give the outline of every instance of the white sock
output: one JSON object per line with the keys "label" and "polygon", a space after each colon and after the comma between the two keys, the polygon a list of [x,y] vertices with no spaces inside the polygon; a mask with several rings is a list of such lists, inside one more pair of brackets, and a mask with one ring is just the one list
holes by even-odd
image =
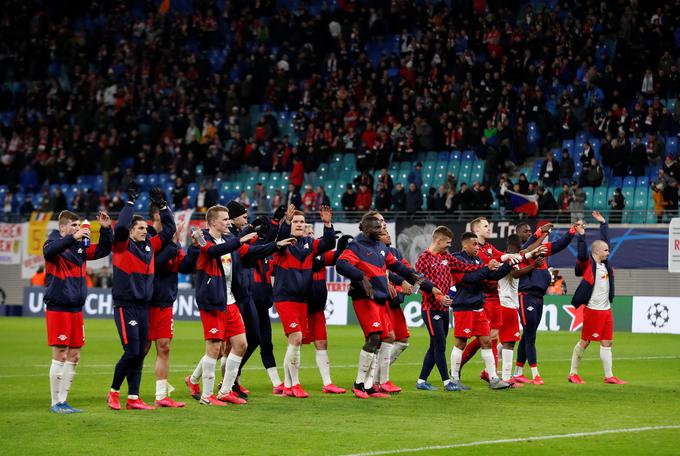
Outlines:
{"label": "white sock", "polygon": [[223,381],[224,384],[224,379],[226,370],[227,362],[227,356],[222,356],[220,359],[220,368]]}
{"label": "white sock", "polygon": [[63,374],[59,391],[59,402],[66,402],[68,394],[74,378],[76,370],[77,363],[66,361],[64,364]]}
{"label": "white sock", "polygon": [[376,378],[378,382],[378,384],[382,384],[390,380],[390,367],[391,355],[393,348],[393,344],[383,342],[378,353],[379,374]]}
{"label": "white sock", "polygon": [[277,367],[271,367],[266,370],[268,374],[273,386],[278,386],[282,383],[281,382],[278,372]]}
{"label": "white sock", "polygon": [[284,366],[288,371],[290,375],[290,381],[292,387],[299,384],[300,349],[300,346],[293,345],[289,344],[284,359]]}
{"label": "white sock", "polygon": [[370,389],[373,387],[375,378],[376,371],[379,361],[377,352],[373,357],[364,385],[365,389]]}
{"label": "white sock", "polygon": [[451,376],[452,380],[456,381],[460,380],[460,369],[462,360],[463,350],[456,347],[453,347],[451,355]]}
{"label": "white sock", "polygon": [[202,397],[208,397],[212,395],[214,391],[215,375],[215,370],[218,359],[205,355],[202,360],[202,381],[203,385],[202,392]]}
{"label": "white sock", "polygon": [[391,353],[390,364],[392,364],[396,361],[403,351],[404,351],[408,348],[409,344],[408,342],[404,342],[396,341],[398,342],[394,342],[393,347]]}
{"label": "white sock", "polygon": [[485,364],[486,371],[489,376],[490,380],[497,379],[498,377],[496,369],[495,362],[492,349],[481,349],[481,356]]}
{"label": "white sock", "polygon": [[365,383],[367,377],[373,360],[376,354],[368,352],[364,350],[360,350],[360,356],[358,366],[358,370],[356,379],[355,383],[360,384]]}
{"label": "white sock", "polygon": [[537,366],[531,366],[532,379],[533,377],[534,379],[540,376]]}
{"label": "white sock", "polygon": [[523,366],[516,365],[515,368],[514,376],[522,376],[523,374]]}
{"label": "white sock", "polygon": [[320,372],[322,379],[323,385],[326,386],[332,384],[330,372],[330,366],[328,354],[327,350],[316,350],[316,362]]}
{"label": "white sock", "polygon": [[53,359],[51,363],[49,374],[50,381],[51,401],[53,406],[60,402],[59,394],[63,376],[64,363]]}
{"label": "white sock", "polygon": [[190,382],[193,384],[198,384],[202,376],[203,364],[203,359],[205,358],[205,354],[199,361],[194,371],[191,375],[190,378]]}
{"label": "white sock", "polygon": [[502,368],[502,359],[503,347],[501,343],[498,343],[497,348],[497,357],[500,364],[501,362],[501,370]]}
{"label": "white sock", "polygon": [[417,384],[421,384],[426,383],[426,380],[420,379],[420,377],[417,381]]}
{"label": "white sock", "polygon": [[165,399],[168,395],[168,386],[167,379],[162,379],[164,380],[157,380],[156,383],[156,392],[155,394],[156,400],[160,400]]}
{"label": "white sock", "polygon": [[226,364],[225,373],[220,391],[220,394],[225,395],[229,393],[234,385],[236,379],[238,375],[238,371],[243,357],[232,353],[230,353],[226,359]]}
{"label": "white sock", "polygon": [[612,351],[611,347],[606,347],[600,346],[600,358],[602,362],[604,370],[604,374],[606,378],[612,377],[613,375],[612,368],[613,364],[612,359]]}
{"label": "white sock", "polygon": [[451,383],[452,380],[450,379],[451,378],[447,379],[443,381],[443,385],[446,386],[450,383]]}
{"label": "white sock", "polygon": [[578,374],[579,365],[585,350],[581,347],[580,343],[577,342],[573,350],[571,364],[570,375]]}
{"label": "white sock", "polygon": [[508,349],[503,349],[501,353],[502,363],[502,380],[507,381],[511,379],[512,375],[513,351]]}
{"label": "white sock", "polygon": [[132,400],[136,400],[140,397],[137,395],[130,395],[129,393],[128,398],[128,399]]}
{"label": "white sock", "polygon": [[288,388],[292,387],[291,377],[290,374],[290,370],[285,358],[284,356],[284,361],[283,365],[284,371],[284,385],[287,389]]}

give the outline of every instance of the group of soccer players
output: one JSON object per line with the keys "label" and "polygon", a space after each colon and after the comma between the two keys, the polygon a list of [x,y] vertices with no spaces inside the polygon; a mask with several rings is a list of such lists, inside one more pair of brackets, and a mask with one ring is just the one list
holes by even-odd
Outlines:
{"label": "group of soccer players", "polygon": [[[46,282],[45,296],[48,343],[52,348],[50,380],[53,413],[80,412],[68,404],[67,397],[85,339],[82,309],[87,293],[85,282],[86,261],[112,255],[114,317],[123,352],[114,370],[107,402],[110,409],[121,410],[120,387],[127,379],[126,409],[180,408],[186,405],[169,397],[174,389],[168,382],[169,358],[173,329],[172,306],[177,297],[177,273],[195,273],[195,298],[200,314],[206,347],[193,372],[184,379],[192,397],[208,407],[247,403],[249,392],[240,382],[240,371],[258,346],[275,394],[295,398],[309,397],[300,380],[300,345],[313,342],[325,394],[347,393],[331,381],[324,307],[327,296],[324,274],[329,265],[351,281],[349,294],[364,336],[352,393],[360,399],[387,397],[402,390],[390,381],[390,367],[409,344],[409,334],[401,307],[405,295],[419,291],[423,294],[422,316],[431,339],[416,386],[419,390],[437,390],[427,379],[436,364],[446,392],[470,389],[461,380],[461,368],[480,348],[485,367],[480,376],[493,389],[517,388],[524,383],[543,384],[537,365],[536,332],[542,315],[543,299],[551,278],[544,258],[564,249],[576,235],[579,255],[575,272],[583,278],[572,300],[575,306],[586,305],[581,339],[574,348],[569,382],[584,383],[578,374],[579,361],[591,341],[600,341],[606,383],[625,383],[611,374],[613,276],[608,257],[607,223],[599,213],[592,213],[601,225],[602,239],[594,242],[589,256],[583,222],[576,222],[562,238],[549,243],[550,223],[535,230],[520,222],[504,253],[487,242],[491,235],[489,221],[475,218],[460,239],[461,249],[456,255],[449,252],[455,237],[446,226],[434,229],[431,245],[420,255],[414,269],[392,245],[383,216],[374,210],[363,215],[356,238],[334,231],[330,207],[320,208],[323,235],[316,240],[303,214],[292,206],[277,208],[271,219],[259,217],[249,224],[246,208],[234,200],[226,206],[212,206],[206,213],[206,229],[192,231],[192,245],[180,246],[179,228],[160,188],[150,191],[150,224],[133,210],[139,191],[133,182],[128,190],[128,200],[114,228],[107,213],[99,213],[100,242],[91,245],[89,228],[81,227],[78,215],[66,210],[59,214],[58,227],[45,242]],[[146,404],[139,396],[143,362],[154,341],[156,349],[156,405]],[[280,316],[287,342],[281,382],[273,353],[272,331],[268,311],[273,305]],[[453,311],[454,344],[447,367],[446,340]],[[215,388],[217,361],[221,367],[221,383]],[[523,366],[528,360],[533,380],[524,376]],[[519,344],[514,375],[512,369],[515,343]],[[503,368],[498,376],[499,357]]]}

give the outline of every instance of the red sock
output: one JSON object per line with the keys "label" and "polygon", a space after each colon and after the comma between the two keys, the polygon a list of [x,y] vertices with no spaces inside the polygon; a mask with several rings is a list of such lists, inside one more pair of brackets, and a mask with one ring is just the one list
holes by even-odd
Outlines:
{"label": "red sock", "polygon": [[498,343],[498,339],[493,339],[491,342],[493,355],[494,357],[496,367],[497,365],[498,367],[498,349],[497,347]]}
{"label": "red sock", "polygon": [[462,355],[461,368],[472,358],[479,349],[480,345],[479,338],[475,338],[467,344],[464,350]]}

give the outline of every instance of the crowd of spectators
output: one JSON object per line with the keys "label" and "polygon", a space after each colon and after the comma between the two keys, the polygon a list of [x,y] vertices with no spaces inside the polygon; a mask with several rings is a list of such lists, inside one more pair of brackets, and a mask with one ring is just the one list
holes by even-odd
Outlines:
{"label": "crowd of spectators", "polygon": [[[413,212],[419,210],[489,209],[503,182],[499,177],[583,131],[602,140],[602,164],[584,150],[578,185],[600,185],[609,166],[615,175],[637,174],[649,163],[663,167],[665,186],[677,188],[677,167],[667,171],[663,146],[666,137],[678,134],[680,79],[680,15],[677,2],[596,0],[561,2],[480,1],[448,2],[398,0],[369,2],[340,0],[330,9],[315,1],[301,2],[293,9],[270,0],[222,2],[195,0],[190,11],[159,13],[153,1],[125,2],[29,2],[6,0],[0,13],[0,110],[3,122],[0,138],[0,184],[27,192],[45,193],[43,209],[117,207],[127,177],[142,174],[169,174],[182,182],[172,197],[176,207],[204,206],[216,200],[215,182],[240,170],[289,172],[292,187],[287,194],[241,195],[240,199],[258,208],[291,201],[308,209],[329,198],[314,179],[317,168],[335,153],[355,153],[358,172],[386,169],[391,161],[413,161],[417,151],[473,150],[487,167],[482,182],[442,182],[442,187],[422,189],[416,172],[405,182],[358,182],[341,197],[343,208],[395,208]],[[81,192],[71,202],[45,185],[74,182],[84,174],[100,174],[105,178],[102,193]],[[571,184],[574,166],[549,158],[541,172],[542,185]],[[193,181],[203,185],[199,197],[189,201],[181,189]],[[536,186],[521,177],[512,187]],[[281,125],[280,112],[287,112],[290,125]],[[629,144],[629,137],[645,139],[644,151],[638,140]]]}

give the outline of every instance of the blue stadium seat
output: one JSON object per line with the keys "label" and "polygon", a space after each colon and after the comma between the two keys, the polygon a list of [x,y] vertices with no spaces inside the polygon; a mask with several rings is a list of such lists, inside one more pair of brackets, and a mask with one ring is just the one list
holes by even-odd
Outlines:
{"label": "blue stadium seat", "polygon": [[647,176],[639,176],[637,179],[637,187],[641,187],[641,186],[646,188],[649,184],[649,180]]}
{"label": "blue stadium seat", "polygon": [[636,177],[634,176],[626,176],[623,181],[623,187],[635,187],[636,183]]}
{"label": "blue stadium seat", "polygon": [[456,151],[451,152],[450,155],[449,161],[450,163],[454,161],[460,161],[462,156],[461,152],[456,150]]}
{"label": "blue stadium seat", "polygon": [[475,160],[476,157],[475,152],[471,150],[468,150],[464,152],[463,157],[462,156],[463,161],[471,161]]}
{"label": "blue stadium seat", "polygon": [[677,136],[669,136],[666,141],[666,145],[665,148],[666,154],[670,154],[674,157],[678,157],[678,140]]}
{"label": "blue stadium seat", "polygon": [[146,189],[147,187],[147,176],[143,174],[140,174],[136,176],[136,181],[139,186],[143,189]]}
{"label": "blue stadium seat", "polygon": [[437,160],[440,162],[448,162],[450,157],[450,153],[447,151],[441,151],[443,152],[439,152],[437,156]]}
{"label": "blue stadium seat", "polygon": [[617,188],[618,187],[622,187],[622,182],[623,184],[622,178],[617,176],[615,176],[611,178],[608,183],[609,187]]}

